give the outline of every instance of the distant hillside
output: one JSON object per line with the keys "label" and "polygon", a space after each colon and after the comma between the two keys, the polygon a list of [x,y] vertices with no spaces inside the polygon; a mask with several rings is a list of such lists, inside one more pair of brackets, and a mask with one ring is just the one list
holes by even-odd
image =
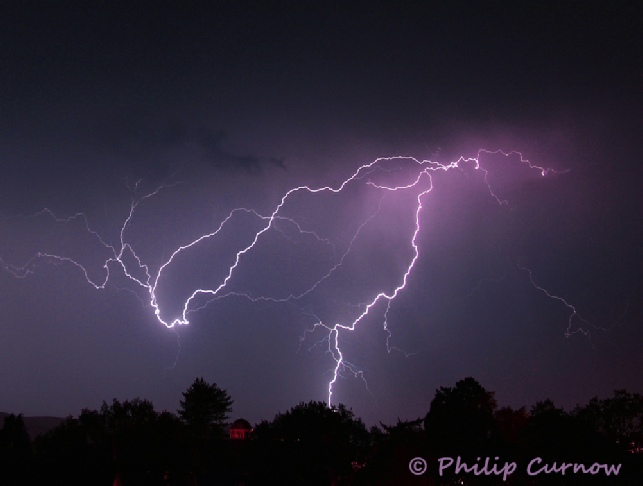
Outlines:
{"label": "distant hillside", "polygon": [[[31,439],[32,439],[56,427],[65,419],[60,417],[39,416],[29,417],[24,416],[23,418],[28,433]],[[0,412],[0,428],[4,420],[4,418],[11,414],[3,412]]]}

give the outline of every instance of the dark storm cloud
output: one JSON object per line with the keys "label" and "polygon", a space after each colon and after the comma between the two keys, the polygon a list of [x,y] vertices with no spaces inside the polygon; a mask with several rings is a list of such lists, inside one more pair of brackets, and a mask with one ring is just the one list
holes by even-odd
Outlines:
{"label": "dark storm cloud", "polygon": [[203,157],[209,164],[215,168],[232,169],[238,169],[253,172],[261,169],[262,165],[267,164],[273,165],[282,169],[286,168],[284,160],[276,157],[261,157],[249,154],[243,155],[234,154],[222,148],[226,133],[222,130],[215,131],[204,127],[199,127],[194,133],[192,139],[188,138],[188,142],[193,141],[201,152]]}
{"label": "dark storm cloud", "polygon": [[148,116],[144,117],[133,115],[119,118],[106,126],[100,124],[96,135],[98,144],[106,147],[122,157],[141,156],[167,153],[192,154],[214,169],[250,172],[259,172],[267,165],[286,169],[283,158],[236,152],[226,148],[227,132],[222,129],[213,129],[204,125],[193,125],[177,122],[161,123]]}

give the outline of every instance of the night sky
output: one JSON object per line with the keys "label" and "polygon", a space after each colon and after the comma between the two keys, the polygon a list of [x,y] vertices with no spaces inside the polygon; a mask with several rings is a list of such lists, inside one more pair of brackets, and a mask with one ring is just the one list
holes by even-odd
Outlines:
{"label": "night sky", "polygon": [[[423,417],[437,388],[471,375],[495,394],[500,405],[529,406],[548,397],[567,409],[618,388],[643,392],[643,346],[641,248],[643,74],[640,2],[210,2],[105,2],[5,1],[0,2],[0,385],[0,410],[28,415],[74,415],[112,399],[148,398],[160,409],[177,410],[182,393],[197,376],[226,388],[235,401],[233,418],[268,419],[302,401],[326,400],[335,364],[326,332],[314,324],[350,324],[379,292],[390,293],[399,285],[414,255],[412,243],[418,194],[434,185],[421,199],[418,257],[404,288],[390,304],[379,301],[353,332],[339,335],[345,366],[333,388],[333,402],[346,404],[369,424]],[[272,225],[242,257],[226,287],[216,296],[199,295],[190,303],[189,324],[167,329],[156,317],[147,289],[132,279],[147,279],[133,252],[154,277],[176,249],[214,231],[237,208],[218,234],[176,255],[155,287],[160,319],[175,319],[194,289],[220,286],[237,252],[249,245],[291,187],[338,187],[363,165],[395,156],[414,157],[379,161],[337,193],[298,191],[287,198]],[[380,188],[413,184],[427,159],[443,164],[479,155],[481,170],[471,162],[423,176],[414,188],[393,192]],[[517,156],[479,151],[518,151],[534,165],[554,169],[543,176]],[[121,257],[131,276],[108,258],[128,244]]]}

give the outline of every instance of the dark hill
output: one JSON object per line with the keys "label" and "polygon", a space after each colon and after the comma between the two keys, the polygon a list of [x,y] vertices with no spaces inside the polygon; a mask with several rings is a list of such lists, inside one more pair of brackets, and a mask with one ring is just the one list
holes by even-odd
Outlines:
{"label": "dark hill", "polygon": [[[32,440],[36,437],[58,426],[64,419],[60,417],[40,416],[28,417],[22,416],[28,433]],[[0,425],[4,422],[4,418],[11,414],[3,412],[0,412]]]}

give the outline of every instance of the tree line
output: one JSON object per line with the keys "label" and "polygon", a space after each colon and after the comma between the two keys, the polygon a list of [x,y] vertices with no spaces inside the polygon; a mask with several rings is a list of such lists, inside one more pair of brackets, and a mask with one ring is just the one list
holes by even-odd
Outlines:
{"label": "tree line", "polygon": [[[593,475],[568,477],[552,476],[529,477],[522,469],[507,477],[439,470],[440,459],[460,457],[472,464],[481,464],[481,457],[522,463],[536,456],[544,461],[579,463],[606,462],[623,464],[615,484],[634,484],[643,477],[643,396],[617,389],[611,398],[593,400],[568,412],[546,399],[528,408],[499,407],[492,393],[471,377],[458,381],[455,386],[438,388],[425,417],[367,428],[361,419],[343,405],[329,407],[323,401],[304,402],[255,425],[249,440],[233,440],[226,438],[233,401],[227,391],[198,377],[184,393],[177,413],[155,410],[152,402],[144,399],[104,402],[99,410],[83,409],[77,417],[67,417],[58,427],[30,440],[21,415],[7,415],[0,431],[0,484],[9,486],[45,484],[127,486],[268,485],[505,484],[605,484],[606,478]],[[427,468],[423,475],[411,474],[408,461],[418,456],[426,460]]]}

